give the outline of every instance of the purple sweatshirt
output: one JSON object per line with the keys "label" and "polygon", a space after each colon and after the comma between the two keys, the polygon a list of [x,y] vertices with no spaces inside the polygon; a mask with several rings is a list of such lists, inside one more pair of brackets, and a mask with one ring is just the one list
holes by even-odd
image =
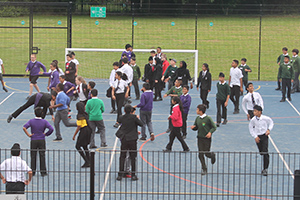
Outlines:
{"label": "purple sweatshirt", "polygon": [[191,102],[191,97],[188,93],[185,97],[185,95],[181,95],[180,97],[181,103],[182,101],[183,109],[185,114],[188,114],[190,108]]}
{"label": "purple sweatshirt", "polygon": [[126,55],[128,59],[129,62],[131,59],[132,52],[130,51],[123,51],[121,55],[121,59],[122,59],[122,55],[125,54],[126,54]]}
{"label": "purple sweatshirt", "polygon": [[37,61],[34,63],[31,61],[30,60],[26,68],[26,72],[27,70],[30,71],[30,75],[33,76],[39,75],[40,69],[41,67],[45,73],[46,72],[46,68],[41,62]]}
{"label": "purple sweatshirt", "polygon": [[51,89],[52,87],[56,87],[59,82],[60,84],[59,77],[59,73],[56,69],[55,71],[49,73],[47,72],[42,73],[47,76],[51,76],[49,77],[51,78],[49,88]]}
{"label": "purple sweatshirt", "polygon": [[66,81],[63,83],[64,87],[64,91],[67,95],[69,97],[74,95],[73,92],[75,90],[71,90],[68,94],[67,92],[69,89],[73,87],[76,88],[76,86],[70,82]]}
{"label": "purple sweatshirt", "polygon": [[136,106],[140,108],[140,110],[145,111],[152,111],[153,107],[153,92],[150,90],[148,90],[144,92],[141,96],[140,104],[139,104]]}
{"label": "purple sweatshirt", "polygon": [[[31,140],[45,140],[45,136],[48,136],[52,134],[53,130],[53,128],[47,120],[39,118],[35,118],[30,120],[22,127],[25,127],[27,130],[30,126],[31,130],[32,135]],[[44,134],[44,132],[47,127],[48,130],[49,131]]]}

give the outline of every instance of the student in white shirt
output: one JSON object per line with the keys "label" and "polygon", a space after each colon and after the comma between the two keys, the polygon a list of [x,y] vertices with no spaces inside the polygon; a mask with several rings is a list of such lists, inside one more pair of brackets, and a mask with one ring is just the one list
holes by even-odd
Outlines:
{"label": "student in white shirt", "polygon": [[84,77],[79,76],[75,78],[76,86],[76,90],[74,92],[75,95],[77,93],[79,100],[84,103],[85,106],[86,104],[88,99],[88,95],[89,91],[87,87],[87,85],[84,79],[82,78]]}
{"label": "student in white shirt", "polygon": [[119,126],[118,122],[119,118],[122,114],[122,107],[124,103],[125,98],[127,98],[128,97],[129,89],[128,83],[122,79],[123,74],[119,71],[117,71],[115,76],[116,80],[113,85],[112,90],[112,99],[116,100],[117,108],[117,117],[116,124],[113,126],[116,128],[120,127]]}
{"label": "student in white shirt", "polygon": [[230,98],[234,105],[234,110],[233,114],[238,114],[239,112],[239,103],[240,93],[243,93],[243,84],[242,77],[243,79],[242,71],[238,68],[239,62],[238,60],[233,60],[231,66],[232,66],[230,70],[229,85],[231,89],[231,93]]}
{"label": "student in white shirt", "polygon": [[243,97],[242,104],[243,111],[246,113],[248,121],[254,117],[253,110],[255,105],[258,105],[262,107],[263,110],[264,108],[263,100],[261,96],[258,92],[254,92],[254,90],[253,83],[248,83],[247,86],[248,94]]}
{"label": "student in white shirt", "polygon": [[262,174],[263,176],[267,176],[267,171],[269,164],[268,143],[268,136],[273,128],[273,121],[270,117],[263,115],[262,114],[262,107],[255,104],[254,109],[254,117],[250,121],[249,126],[249,130],[252,137],[254,138],[260,153],[263,157],[263,167]]}
{"label": "student in white shirt", "polygon": [[[26,161],[22,160],[20,156],[20,145],[16,142],[12,147],[11,149],[11,153],[12,157],[7,159],[1,163],[0,168],[1,174],[0,172],[0,177],[4,185],[5,183],[6,185],[6,194],[24,194],[25,189],[25,185],[29,185],[31,181],[32,177],[32,172],[31,168],[27,165]],[[28,178],[26,181],[25,174],[26,173],[28,173]],[[2,173],[4,173],[6,177],[4,177]]]}
{"label": "student in white shirt", "polygon": [[[119,62],[114,62],[113,65],[113,70],[111,72],[109,80],[109,84],[111,88],[113,87],[114,83],[116,80],[115,76],[117,71],[119,68]],[[111,109],[110,114],[116,114],[117,112],[115,106],[116,102],[111,96],[111,103],[112,111]]]}
{"label": "student in white shirt", "polygon": [[127,76],[127,80],[126,81],[129,87],[129,91],[128,96],[129,97],[127,100],[127,96],[125,99],[125,104],[128,103],[130,104],[131,102],[132,101],[128,100],[130,98],[130,87],[132,86],[133,76],[133,71],[132,67],[128,64],[128,58],[124,58],[120,61],[122,61],[122,67],[120,67],[121,72]]}
{"label": "student in white shirt", "polygon": [[0,80],[2,84],[3,88],[4,91],[7,92],[9,91],[5,88],[5,84],[3,80],[3,75],[1,74],[5,74],[5,71],[2,59],[0,57]]}

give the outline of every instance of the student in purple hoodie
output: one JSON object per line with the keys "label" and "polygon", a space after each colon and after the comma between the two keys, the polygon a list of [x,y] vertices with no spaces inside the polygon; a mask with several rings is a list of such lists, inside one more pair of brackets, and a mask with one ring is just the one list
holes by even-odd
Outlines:
{"label": "student in purple hoodie", "polygon": [[42,68],[45,73],[46,71],[46,67],[40,62],[36,60],[36,56],[35,54],[31,54],[31,59],[28,64],[26,68],[26,71],[27,73],[30,72],[29,80],[30,82],[30,88],[29,95],[26,99],[28,100],[32,94],[33,90],[33,88],[34,86],[39,93],[40,91],[40,90],[37,84],[37,81],[39,77],[40,68]]}
{"label": "student in purple hoodie", "polygon": [[59,79],[59,69],[55,62],[52,62],[50,65],[51,72],[47,73],[49,72],[40,72],[40,74],[42,74],[46,76],[50,76],[50,84],[47,88],[48,92],[49,90],[52,91],[52,90],[56,91],[56,85],[60,82]]}
{"label": "student in purple hoodie", "polygon": [[182,93],[183,93],[180,97],[181,103],[182,101],[183,109],[182,117],[183,121],[182,131],[183,135],[182,138],[185,139],[187,134],[187,121],[188,113],[190,108],[191,102],[192,101],[191,97],[188,93],[189,89],[189,87],[188,85],[184,85],[182,88]]}
{"label": "student in purple hoodie", "polygon": [[[30,120],[23,126],[23,130],[26,134],[27,136],[31,138],[30,146],[31,152],[30,151],[31,159],[31,167],[34,177],[36,170],[36,160],[37,152],[39,152],[40,168],[41,177],[42,176],[47,176],[46,168],[45,153],[46,147],[45,136],[47,136],[51,135],[53,131],[53,127],[51,126],[47,120],[42,119],[43,109],[40,107],[36,107],[34,110],[36,118]],[[31,128],[31,135],[28,131],[27,128]],[[47,133],[44,129],[48,129]]]}
{"label": "student in purple hoodie", "polygon": [[126,54],[127,59],[128,57],[128,61],[129,63],[132,57],[133,57],[132,54],[133,53],[132,50],[132,46],[130,44],[126,44],[125,47],[126,50],[122,52],[121,60],[122,58],[123,60],[123,55]]}
{"label": "student in purple hoodie", "polygon": [[139,104],[133,107],[136,108],[136,107],[140,108],[140,118],[143,123],[142,129],[141,132],[142,136],[140,139],[141,141],[145,141],[147,136],[146,137],[145,131],[146,133],[146,126],[148,126],[148,131],[149,129],[151,141],[155,140],[154,139],[154,136],[151,118],[152,117],[153,101],[153,92],[154,91],[150,90],[150,84],[148,83],[144,83],[142,88],[143,94],[141,95],[140,104]]}

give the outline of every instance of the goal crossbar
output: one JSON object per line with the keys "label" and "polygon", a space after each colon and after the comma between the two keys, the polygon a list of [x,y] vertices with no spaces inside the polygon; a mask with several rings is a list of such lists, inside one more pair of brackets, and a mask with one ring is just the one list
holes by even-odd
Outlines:
{"label": "goal crossbar", "polygon": [[[194,64],[194,81],[196,85],[197,83],[198,65],[198,50],[184,50],[164,49],[163,52],[166,53],[194,53],[195,57]],[[72,51],[91,52],[122,52],[125,50],[123,49],[114,49],[96,48],[65,48],[65,55]],[[153,49],[134,49],[134,52],[149,52]]]}

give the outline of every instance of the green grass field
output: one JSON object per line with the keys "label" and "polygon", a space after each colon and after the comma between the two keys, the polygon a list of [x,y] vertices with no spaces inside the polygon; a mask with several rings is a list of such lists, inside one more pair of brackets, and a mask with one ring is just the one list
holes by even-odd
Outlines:
{"label": "green grass field", "polygon": [[[218,79],[218,75],[222,70],[228,77],[231,60],[246,57],[249,65],[253,71],[249,76],[249,80],[257,80],[258,76],[259,42],[259,17],[234,16],[229,17],[223,16],[198,17],[198,28],[199,72],[203,62],[208,63],[214,79]],[[136,25],[134,31],[134,49],[150,49],[160,46],[164,49],[195,49],[195,17],[188,18],[154,17],[135,17]],[[72,47],[77,48],[124,48],[126,43],[131,43],[131,17],[123,16],[109,16],[105,19],[93,19],[88,16],[73,16]],[[277,68],[276,59],[281,52],[281,48],[285,46],[291,50],[298,47],[299,39],[298,34],[300,27],[296,25],[299,20],[300,16],[270,16],[262,18],[261,57],[261,80],[275,80],[277,75]],[[29,58],[29,29],[6,29],[0,28],[0,57],[4,61],[6,73],[23,73]],[[34,45],[40,48],[38,59],[48,67],[53,59],[59,60],[60,67],[64,67],[64,50],[67,45],[67,31],[62,29],[34,29]],[[108,78],[112,67],[112,63],[120,58],[120,52],[112,53],[97,53],[77,52],[77,58],[80,63],[80,74],[85,77],[94,78]],[[34,26],[66,26],[66,16],[41,16],[34,16]],[[19,26],[28,27],[28,17],[2,18],[0,20],[0,26]],[[168,58],[173,57],[179,60],[186,60],[191,73],[194,73],[193,54],[167,54]],[[149,53],[137,53],[137,63],[141,68],[146,64]],[[95,24],[95,20],[99,20],[99,25]],[[170,22],[176,22],[173,27]],[[63,24],[58,25],[59,19]],[[213,26],[208,25],[213,21]],[[21,25],[22,20],[25,24]]]}

